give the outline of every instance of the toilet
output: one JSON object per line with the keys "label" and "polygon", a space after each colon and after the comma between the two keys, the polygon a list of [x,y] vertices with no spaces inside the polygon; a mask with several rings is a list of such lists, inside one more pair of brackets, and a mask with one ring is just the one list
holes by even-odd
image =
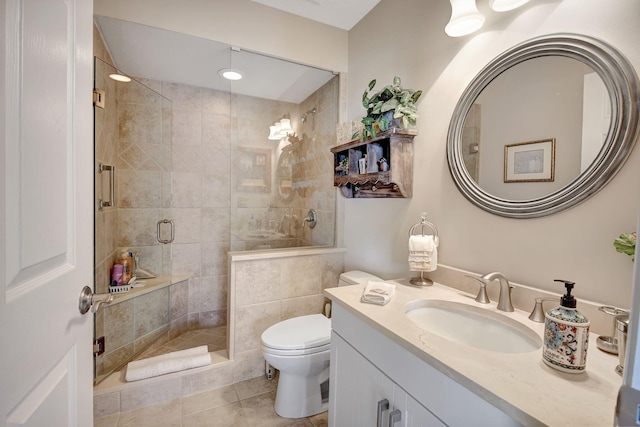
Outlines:
{"label": "toilet", "polygon": [[[280,371],[275,402],[275,412],[280,416],[286,418],[301,418],[311,416],[326,411],[328,407],[329,373],[331,321],[321,313],[296,317],[279,322],[265,330],[261,337],[263,354],[267,363]],[[358,270],[354,270],[340,274],[338,286],[344,286],[365,283],[370,280],[383,280],[375,276]]]}

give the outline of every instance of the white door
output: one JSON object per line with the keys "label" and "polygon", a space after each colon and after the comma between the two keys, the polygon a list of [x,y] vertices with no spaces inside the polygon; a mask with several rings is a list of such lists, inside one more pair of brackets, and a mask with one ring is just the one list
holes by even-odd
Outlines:
{"label": "white door", "polygon": [[84,427],[92,425],[92,315],[80,316],[77,301],[82,287],[93,283],[93,217],[92,30],[93,0],[3,0],[0,10],[0,37],[4,41],[0,69],[0,215],[3,228],[0,232],[0,409],[1,425],[13,426]]}

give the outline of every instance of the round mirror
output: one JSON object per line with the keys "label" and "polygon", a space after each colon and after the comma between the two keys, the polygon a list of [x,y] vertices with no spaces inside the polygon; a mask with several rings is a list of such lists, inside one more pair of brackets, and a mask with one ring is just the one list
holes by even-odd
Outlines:
{"label": "round mirror", "polygon": [[516,46],[497,57],[477,75],[463,93],[455,109],[448,133],[447,156],[450,170],[455,183],[466,198],[479,207],[494,214],[514,218],[530,218],[550,215],[580,203],[603,187],[617,172],[630,154],[638,134],[639,102],[639,83],[634,69],[622,55],[605,43],[588,37],[570,34],[557,34],[535,38]]}

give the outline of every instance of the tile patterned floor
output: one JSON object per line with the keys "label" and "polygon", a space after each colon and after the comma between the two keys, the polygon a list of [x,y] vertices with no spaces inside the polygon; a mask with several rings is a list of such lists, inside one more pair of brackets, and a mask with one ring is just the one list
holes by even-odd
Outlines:
{"label": "tile patterned floor", "polygon": [[274,407],[277,379],[268,382],[263,376],[250,380],[157,405],[100,418],[95,420],[94,427],[279,427],[324,427],[328,425],[326,412],[311,417],[299,419],[287,419],[279,417],[274,411]]}

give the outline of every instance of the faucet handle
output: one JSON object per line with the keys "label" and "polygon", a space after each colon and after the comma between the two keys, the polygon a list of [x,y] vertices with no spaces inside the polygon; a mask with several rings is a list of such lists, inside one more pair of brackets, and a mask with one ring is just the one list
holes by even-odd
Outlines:
{"label": "faucet handle", "polygon": [[486,289],[486,285],[487,283],[483,279],[473,276],[469,275],[465,275],[465,277],[467,277],[477,281],[480,285],[480,288],[478,294],[474,300],[480,303],[485,304],[491,303],[487,293]]}
{"label": "faucet handle", "polygon": [[547,301],[554,301],[558,299],[554,298],[535,298],[535,305],[530,315],[529,314],[529,319],[535,322],[542,323],[545,321],[545,315],[542,302]]}

